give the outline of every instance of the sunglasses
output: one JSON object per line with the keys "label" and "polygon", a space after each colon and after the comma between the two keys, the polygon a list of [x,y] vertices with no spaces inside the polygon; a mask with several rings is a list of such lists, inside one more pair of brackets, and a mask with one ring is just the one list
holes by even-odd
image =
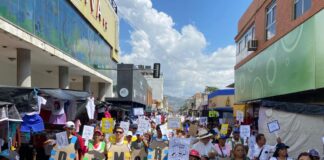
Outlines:
{"label": "sunglasses", "polygon": [[123,132],[121,131],[117,131],[114,133],[119,134],[123,134]]}

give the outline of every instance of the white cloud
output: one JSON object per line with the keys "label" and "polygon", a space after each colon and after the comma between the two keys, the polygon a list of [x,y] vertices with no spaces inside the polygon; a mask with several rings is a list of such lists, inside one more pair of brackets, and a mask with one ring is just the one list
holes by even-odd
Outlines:
{"label": "white cloud", "polygon": [[165,83],[165,94],[180,97],[190,96],[199,91],[203,91],[205,86],[211,86],[224,87],[229,84],[234,82],[235,47],[233,44],[224,48],[220,48],[212,53],[203,53],[207,45],[207,42],[203,34],[194,26],[189,24],[185,26],[178,32],[174,27],[173,18],[162,12],[159,12],[153,8],[151,0],[122,0],[117,2],[118,4],[119,15],[135,30],[131,32],[130,43],[132,47],[131,53],[123,54],[121,58],[123,63],[129,63],[151,65],[156,62],[161,63],[162,71],[164,75]]}

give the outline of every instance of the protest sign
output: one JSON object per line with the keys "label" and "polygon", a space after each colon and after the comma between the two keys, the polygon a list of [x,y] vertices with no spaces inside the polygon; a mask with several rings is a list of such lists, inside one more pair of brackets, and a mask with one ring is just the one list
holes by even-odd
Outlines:
{"label": "protest sign", "polygon": [[131,160],[131,155],[130,151],[128,147],[124,145],[123,146],[111,145],[111,147],[109,149],[107,154],[108,160]]}
{"label": "protest sign", "polygon": [[[71,143],[64,147],[60,148],[56,145],[51,152],[51,156],[50,159],[61,160],[74,160],[76,156],[75,154],[76,152],[74,148],[75,144],[77,140],[77,137],[75,136],[73,136],[71,140]],[[65,132],[61,132],[61,135],[56,136],[62,138],[63,137],[63,133],[67,134]],[[67,137],[66,135],[65,137]]]}
{"label": "protest sign", "polygon": [[188,138],[173,138],[170,140],[168,156],[168,160],[184,160],[189,159],[190,140],[189,138]]}
{"label": "protest sign", "polygon": [[94,131],[94,127],[92,126],[84,125],[84,126],[82,134],[82,138],[84,138],[86,140],[92,139],[93,137]]}
{"label": "protest sign", "polygon": [[168,158],[168,141],[159,141],[153,140],[151,144],[150,143],[150,148],[148,148],[148,153],[147,160],[167,160]]}
{"label": "protest sign", "polygon": [[197,136],[198,126],[194,124],[190,124],[189,131],[189,135],[191,136],[195,136],[193,137]]}
{"label": "protest sign", "polygon": [[168,130],[167,127],[164,123],[164,125],[160,125],[160,129],[162,133],[162,135],[167,135],[168,133],[167,134]]}
{"label": "protest sign", "polygon": [[240,136],[245,139],[245,138],[250,137],[250,133],[251,135],[250,130],[250,126],[248,125],[241,125],[240,128]]}
{"label": "protest sign", "polygon": [[224,123],[222,118],[219,118],[219,124],[223,124]]}
{"label": "protest sign", "polygon": [[161,124],[161,115],[157,115],[155,118],[156,124],[157,125]]}
{"label": "protest sign", "polygon": [[144,111],[143,108],[134,108],[133,111],[134,111],[134,115],[137,116],[144,115]]}
{"label": "protest sign", "polygon": [[145,133],[149,130],[151,126],[149,121],[144,118],[139,118],[138,121],[138,129],[137,130],[142,132]]}
{"label": "protest sign", "polygon": [[113,119],[111,118],[102,118],[102,132],[105,133],[111,133],[109,134],[113,133],[114,123]]}
{"label": "protest sign", "polygon": [[180,129],[181,127],[181,122],[180,118],[169,118],[168,121],[168,129]]}
{"label": "protest sign", "polygon": [[200,117],[200,125],[206,126],[208,122],[208,121],[207,117]]}
{"label": "protest sign", "polygon": [[224,135],[226,135],[228,131],[228,128],[229,124],[223,124],[221,125],[221,129],[220,133]]}
{"label": "protest sign", "polygon": [[145,149],[132,149],[132,156],[131,154],[132,160],[143,160],[147,157],[147,153],[146,153]]}
{"label": "protest sign", "polygon": [[243,122],[244,120],[244,112],[243,112],[239,110],[237,110],[236,113],[236,120],[240,122]]}
{"label": "protest sign", "polygon": [[269,131],[269,133],[272,133],[280,130],[279,122],[276,120],[273,121],[268,123],[267,124]]}
{"label": "protest sign", "polygon": [[120,123],[120,127],[123,128],[125,134],[126,133],[127,134],[129,130],[130,123],[129,122],[121,121]]}
{"label": "protest sign", "polygon": [[216,111],[209,111],[208,114],[209,112],[208,117],[219,117],[219,113]]}
{"label": "protest sign", "polygon": [[64,130],[64,132],[56,133],[56,143],[58,147],[58,148],[62,148],[68,146],[69,142],[68,141],[67,134]]}

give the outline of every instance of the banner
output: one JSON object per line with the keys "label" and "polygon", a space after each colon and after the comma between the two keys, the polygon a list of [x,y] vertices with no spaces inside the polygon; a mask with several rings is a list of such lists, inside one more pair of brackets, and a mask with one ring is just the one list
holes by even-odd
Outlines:
{"label": "banner", "polygon": [[109,134],[113,133],[114,126],[114,122],[112,118],[102,118],[102,132],[105,133],[109,133]]}
{"label": "banner", "polygon": [[168,160],[185,160],[189,159],[190,142],[190,138],[173,138],[170,140],[168,156]]}

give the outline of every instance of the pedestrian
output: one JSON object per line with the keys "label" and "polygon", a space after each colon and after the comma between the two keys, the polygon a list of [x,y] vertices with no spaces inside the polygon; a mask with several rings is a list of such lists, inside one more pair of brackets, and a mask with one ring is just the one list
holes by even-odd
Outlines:
{"label": "pedestrian", "polygon": [[[158,153],[154,155],[153,159],[167,159],[167,155],[165,151],[168,148],[169,144],[169,140],[168,142],[167,138],[163,138],[163,135],[161,130],[160,125],[157,125],[156,129],[157,135],[157,137],[153,137],[151,143],[149,145],[149,155],[153,150],[153,152]],[[160,150],[159,152],[155,152],[156,151],[157,151]]]}
{"label": "pedestrian", "polygon": [[137,131],[136,133],[136,137],[137,137],[136,141],[132,142],[131,144],[131,148],[132,152],[134,150],[146,150],[147,147],[148,149],[149,144],[148,146],[148,142],[144,137],[143,133],[141,131]]}
{"label": "pedestrian", "polygon": [[193,149],[191,150],[190,151],[189,156],[189,160],[200,160],[201,159],[200,156],[199,152]]}
{"label": "pedestrian", "polygon": [[233,132],[233,136],[232,138],[228,138],[226,142],[226,144],[228,144],[230,148],[230,149],[232,152],[234,148],[237,144],[241,144],[244,145],[244,141],[240,136],[240,132],[239,128],[234,128]]}
{"label": "pedestrian", "polygon": [[88,145],[88,153],[86,153],[83,159],[84,160],[90,160],[94,159],[99,160],[105,160],[106,156],[105,157],[106,151],[106,144],[105,142],[101,140],[101,136],[103,135],[101,131],[99,130],[94,131],[93,140],[89,140]]}
{"label": "pedestrian", "polygon": [[203,158],[203,156],[205,156],[212,159],[216,158],[216,154],[217,155],[215,146],[211,143],[211,137],[214,136],[210,133],[204,128],[203,128],[198,131],[198,136],[199,142],[198,142],[192,146],[192,149],[197,150]]}
{"label": "pedestrian", "polygon": [[318,151],[315,149],[310,149],[308,152],[312,158],[312,160],[320,160],[320,156]]}
{"label": "pedestrian", "polygon": [[218,141],[219,141],[216,145],[215,143],[216,152],[217,150],[218,157],[223,158],[229,158],[231,154],[231,147],[227,144],[225,143],[227,138],[226,135],[220,135],[220,137]]}
{"label": "pedestrian", "polygon": [[133,135],[132,131],[128,131],[126,137],[126,141],[127,139],[128,144],[131,144]]}
{"label": "pedestrian", "polygon": [[238,144],[234,146],[233,153],[233,158],[230,159],[232,160],[251,160],[247,157],[246,153],[245,148],[243,144]]}
{"label": "pedestrian", "polygon": [[303,152],[301,153],[300,153],[297,159],[298,160],[313,160],[311,156],[308,152]]}
{"label": "pedestrian", "polygon": [[[254,151],[253,158],[255,160],[269,160],[270,156],[271,158],[271,153],[275,152],[276,146],[271,146],[266,144],[266,139],[264,135],[265,134],[258,134],[256,137],[256,144],[255,144],[253,149],[249,150],[249,152],[253,150]],[[281,143],[281,140],[279,136],[277,139],[277,143]]]}
{"label": "pedestrian", "polygon": [[288,157],[288,153],[287,149],[290,147],[288,146],[283,143],[280,143],[276,145],[276,149],[273,155],[274,156],[269,159],[272,160],[293,160],[292,158]]}
{"label": "pedestrian", "polygon": [[[125,156],[120,158],[127,160],[130,159],[130,147],[128,143],[126,142],[124,142],[124,129],[118,126],[117,126],[114,131],[115,137],[115,142],[111,143],[108,143],[106,147],[107,149],[108,155],[108,159],[114,159],[114,156],[120,156],[122,155]],[[118,154],[115,154],[116,153]]]}

